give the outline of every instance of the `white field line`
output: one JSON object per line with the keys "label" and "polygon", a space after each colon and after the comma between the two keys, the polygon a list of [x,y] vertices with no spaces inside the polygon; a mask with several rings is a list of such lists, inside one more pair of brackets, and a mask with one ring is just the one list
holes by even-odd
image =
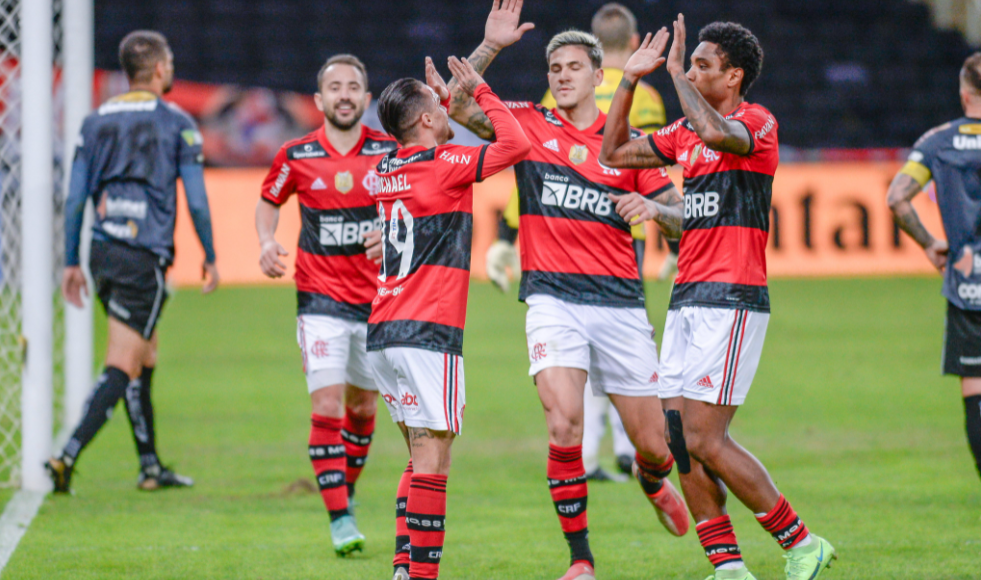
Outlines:
{"label": "white field line", "polygon": [[0,574],[9,561],[22,537],[26,532],[31,522],[37,513],[47,493],[21,490],[16,492],[8,503],[0,519]]}

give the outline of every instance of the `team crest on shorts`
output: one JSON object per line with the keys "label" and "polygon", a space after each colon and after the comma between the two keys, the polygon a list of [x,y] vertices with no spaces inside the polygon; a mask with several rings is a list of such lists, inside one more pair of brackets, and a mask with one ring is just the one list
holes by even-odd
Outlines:
{"label": "team crest on shorts", "polygon": [[584,145],[573,145],[570,150],[569,155],[569,159],[576,165],[584,163],[588,158],[588,148]]}
{"label": "team crest on shorts", "polygon": [[353,177],[351,171],[344,171],[336,174],[335,177],[335,187],[340,193],[345,194],[349,192],[353,187]]}

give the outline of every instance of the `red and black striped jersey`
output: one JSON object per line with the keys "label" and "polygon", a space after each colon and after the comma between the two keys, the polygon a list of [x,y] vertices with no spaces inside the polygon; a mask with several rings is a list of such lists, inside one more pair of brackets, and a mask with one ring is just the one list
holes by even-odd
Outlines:
{"label": "red and black striped jersey", "polygon": [[473,222],[473,183],[512,165],[528,152],[528,143],[518,123],[486,84],[480,84],[474,92],[476,100],[493,124],[497,137],[494,144],[474,147],[447,144],[428,149],[421,146],[402,148],[383,157],[378,165],[379,186],[377,195],[378,211],[382,221],[383,263],[378,277],[381,282],[373,302],[368,326],[367,349],[373,351],[391,347],[410,347],[461,355],[468,294]]}
{"label": "red and black striped jersey", "polygon": [[768,110],[757,104],[743,103],[725,117],[742,123],[748,131],[751,141],[749,154],[741,155],[713,151],[706,147],[685,117],[651,135],[649,139],[654,151],[667,162],[681,164],[684,169],[684,216],[677,275],[669,308],[675,309],[690,305],[769,311],[765,250],[768,236],[773,179],[779,158],[776,120]]}
{"label": "red and black striped jersey", "polygon": [[388,135],[362,126],[361,139],[347,154],[341,155],[330,143],[323,128],[282,145],[262,185],[262,198],[278,206],[295,193],[298,197],[301,215],[301,230],[297,249],[295,278],[298,295],[298,314],[323,314],[351,320],[367,321],[371,303],[377,288],[377,267],[365,257],[363,234],[381,228],[373,194],[377,186],[376,165],[383,156],[397,148],[397,143]]}
{"label": "red and black striped jersey", "polygon": [[[673,186],[664,169],[616,169],[603,166],[598,161],[606,115],[601,112],[593,125],[581,131],[560,118],[554,111],[530,102],[507,102],[507,106],[518,119],[532,144],[532,151],[515,167],[520,209],[519,233],[522,273],[519,299],[524,300],[532,294],[547,294],[572,303],[616,307],[644,307],[644,292],[637,268],[630,227],[617,213],[608,195],[635,192],[653,198]],[[643,134],[632,129],[633,138]]]}

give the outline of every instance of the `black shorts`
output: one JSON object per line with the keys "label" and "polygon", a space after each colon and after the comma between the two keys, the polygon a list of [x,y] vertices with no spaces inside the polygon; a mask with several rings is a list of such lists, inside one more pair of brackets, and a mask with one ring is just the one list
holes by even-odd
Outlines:
{"label": "black shorts", "polygon": [[975,311],[963,310],[948,302],[944,341],[943,362],[943,373],[965,377],[981,377],[981,311]]}
{"label": "black shorts", "polygon": [[131,327],[147,339],[151,337],[167,296],[165,284],[166,260],[150,251],[120,243],[92,240],[90,257],[90,268],[98,297],[108,315]]}

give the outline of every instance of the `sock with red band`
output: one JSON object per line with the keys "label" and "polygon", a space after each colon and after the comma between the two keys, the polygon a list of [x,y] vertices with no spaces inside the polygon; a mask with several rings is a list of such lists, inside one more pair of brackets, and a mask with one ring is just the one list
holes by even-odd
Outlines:
{"label": "sock with red band", "polygon": [[358,417],[353,413],[351,408],[346,408],[341,433],[347,458],[346,473],[346,482],[349,498],[354,496],[354,487],[364,467],[367,458],[375,427],[375,414],[367,418]]}
{"label": "sock with red band", "polygon": [[571,563],[584,562],[594,565],[593,557],[589,546],[587,518],[587,504],[588,494],[581,446],[561,447],[550,445],[547,469],[547,475],[550,492],[564,534],[570,549]]}
{"label": "sock with red band", "polygon": [[638,468],[638,479],[645,494],[649,497],[656,495],[663,488],[663,481],[670,473],[674,464],[674,457],[669,455],[667,460],[660,464],[651,463],[646,460],[639,453],[634,457]]}
{"label": "sock with red band", "polygon": [[797,546],[809,536],[809,531],[782,494],[775,506],[769,513],[756,517],[759,522],[786,551]]}
{"label": "sock with red band", "polygon": [[432,580],[438,578],[439,564],[441,559],[445,532],[446,492],[447,476],[431,474],[412,474],[406,509],[406,522],[410,539],[410,563],[409,572],[410,580]]}
{"label": "sock with red band", "polygon": [[410,537],[408,528],[406,524],[406,512],[411,479],[414,472],[411,458],[400,479],[397,490],[396,507],[396,538],[395,555],[393,561],[394,572],[400,567],[408,570],[410,563]]}
{"label": "sock with red band", "polygon": [[345,472],[346,456],[341,436],[342,420],[312,414],[309,442],[309,454],[324,503],[330,515],[331,521],[343,516],[349,515],[347,490],[345,484]]}
{"label": "sock with red band", "polygon": [[705,551],[705,555],[716,568],[724,566],[728,568],[735,568],[742,565],[742,557],[730,519],[728,515],[724,515],[696,524],[696,530],[699,540]]}

